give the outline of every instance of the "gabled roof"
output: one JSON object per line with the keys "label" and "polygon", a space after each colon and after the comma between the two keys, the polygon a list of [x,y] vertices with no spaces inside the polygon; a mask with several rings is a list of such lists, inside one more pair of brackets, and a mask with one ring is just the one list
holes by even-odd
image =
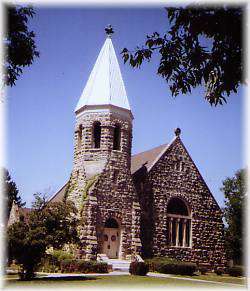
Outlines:
{"label": "gabled roof", "polygon": [[139,170],[144,164],[149,171],[154,164],[160,157],[163,153],[168,148],[168,144],[164,144],[160,146],[159,146],[147,151],[142,152],[132,156],[131,159],[131,172],[132,174],[136,172],[138,170]]}
{"label": "gabled roof", "polygon": [[52,197],[46,202],[48,203],[59,202],[63,201],[65,194],[69,181],[67,181]]}
{"label": "gabled roof", "polygon": [[107,38],[101,50],[94,66],[84,89],[76,107],[74,112],[76,112],[85,106],[92,105],[113,105],[125,109],[130,110],[130,106],[128,100],[127,95],[121,73],[119,65],[112,42],[110,37]]}

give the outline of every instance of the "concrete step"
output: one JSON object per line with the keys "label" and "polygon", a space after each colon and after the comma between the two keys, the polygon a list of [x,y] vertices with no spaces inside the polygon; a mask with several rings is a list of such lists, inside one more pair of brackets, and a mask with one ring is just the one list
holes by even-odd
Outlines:
{"label": "concrete step", "polygon": [[111,265],[112,265],[113,270],[117,270],[127,272],[129,271],[129,267],[131,262],[127,260],[111,259],[110,259],[106,262]]}

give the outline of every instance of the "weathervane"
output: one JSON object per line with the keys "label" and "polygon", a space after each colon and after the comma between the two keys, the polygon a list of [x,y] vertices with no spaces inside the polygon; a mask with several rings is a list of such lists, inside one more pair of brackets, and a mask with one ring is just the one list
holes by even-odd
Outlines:
{"label": "weathervane", "polygon": [[114,31],[111,25],[109,24],[105,29],[105,31],[108,37],[112,37],[111,36],[114,32]]}

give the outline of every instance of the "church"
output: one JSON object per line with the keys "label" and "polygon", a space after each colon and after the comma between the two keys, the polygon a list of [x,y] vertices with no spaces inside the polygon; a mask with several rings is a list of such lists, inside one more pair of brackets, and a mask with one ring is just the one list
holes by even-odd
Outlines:
{"label": "church", "polygon": [[95,259],[101,255],[111,258],[129,259],[138,254],[144,258],[150,257],[164,256],[180,260],[198,263],[205,263],[212,268],[225,265],[222,212],[183,143],[181,136],[181,129],[177,128],[173,133],[173,140],[150,150],[131,156],[133,121],[134,117],[130,107],[129,102],[111,37],[112,32],[108,30],[106,39],[75,109],[76,123],[75,122],[73,168],[69,181],[50,199],[49,203],[65,200],[70,200],[74,202],[80,216],[79,234],[81,242],[80,257],[86,259]]}

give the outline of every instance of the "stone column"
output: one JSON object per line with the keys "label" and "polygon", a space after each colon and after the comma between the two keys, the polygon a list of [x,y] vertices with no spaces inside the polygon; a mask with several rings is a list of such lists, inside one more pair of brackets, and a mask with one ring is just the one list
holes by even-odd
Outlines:
{"label": "stone column", "polygon": [[172,230],[173,224],[173,219],[171,216],[169,219],[169,245],[172,246],[173,244]]}
{"label": "stone column", "polygon": [[185,247],[186,247],[186,227],[187,219],[184,219],[183,222],[183,237],[182,246]]}
{"label": "stone column", "polygon": [[180,219],[178,219],[180,218],[176,219],[176,246],[180,245],[179,244],[179,225]]}
{"label": "stone column", "polygon": [[132,255],[140,254],[141,253],[141,249],[140,230],[140,206],[138,202],[133,202],[132,209]]}
{"label": "stone column", "polygon": [[83,214],[82,218],[83,222],[83,226],[80,232],[80,238],[82,247],[84,250],[84,258],[87,260],[94,260],[96,259],[97,251],[97,244],[96,223],[97,200],[96,197],[90,195],[89,199],[84,206]]}

